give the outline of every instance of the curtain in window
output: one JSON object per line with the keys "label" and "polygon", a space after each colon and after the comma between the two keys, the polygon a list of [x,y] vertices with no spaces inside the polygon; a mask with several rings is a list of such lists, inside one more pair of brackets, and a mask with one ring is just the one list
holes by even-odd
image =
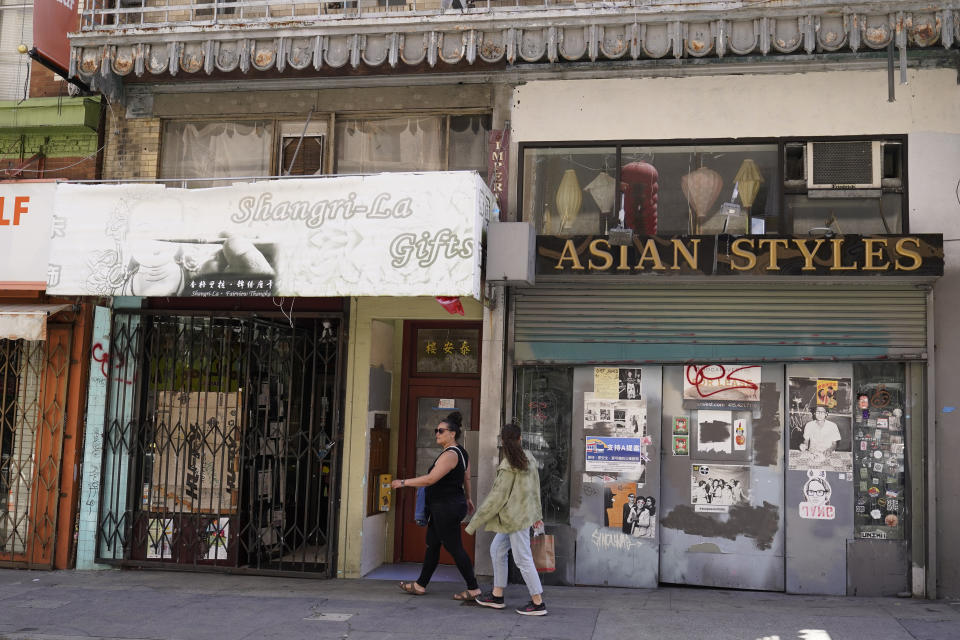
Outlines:
{"label": "curtain in window", "polygon": [[272,124],[265,122],[170,122],[164,129],[161,178],[198,178],[255,177],[272,175],[270,164],[270,146],[272,139]]}

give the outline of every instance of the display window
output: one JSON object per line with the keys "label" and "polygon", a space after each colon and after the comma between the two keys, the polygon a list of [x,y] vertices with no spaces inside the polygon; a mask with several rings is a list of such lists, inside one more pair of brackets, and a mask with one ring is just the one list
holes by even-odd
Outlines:
{"label": "display window", "polygon": [[640,144],[612,143],[608,145],[538,144],[521,145],[522,219],[533,223],[539,235],[608,235],[612,229],[626,228],[639,235],[862,234],[894,234],[906,231],[903,168],[903,141],[897,138],[870,140],[783,141],[769,140],[705,143]]}

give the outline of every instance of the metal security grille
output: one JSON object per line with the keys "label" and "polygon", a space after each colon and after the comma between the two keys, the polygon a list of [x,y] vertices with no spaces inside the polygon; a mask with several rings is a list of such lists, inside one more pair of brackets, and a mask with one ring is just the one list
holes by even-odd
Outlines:
{"label": "metal security grille", "polygon": [[300,318],[293,324],[254,318],[117,313],[113,320],[98,530],[98,555],[100,560],[260,571],[329,572],[332,565],[337,455],[335,445],[339,411],[340,318]]}
{"label": "metal security grille", "polygon": [[[589,287],[570,281],[545,281],[533,288],[517,289],[513,300],[514,363],[686,362],[704,359],[728,361],[857,358],[923,358],[927,348],[927,286],[879,282],[875,284],[832,283],[815,286],[795,282],[709,283],[664,282],[665,278],[650,283],[591,282]],[[884,313],[872,313],[877,300],[884,300]]]}
{"label": "metal security grille", "polygon": [[0,339],[0,563],[37,568],[51,568],[53,564],[63,444],[71,331],[50,330],[47,341],[33,341]]}

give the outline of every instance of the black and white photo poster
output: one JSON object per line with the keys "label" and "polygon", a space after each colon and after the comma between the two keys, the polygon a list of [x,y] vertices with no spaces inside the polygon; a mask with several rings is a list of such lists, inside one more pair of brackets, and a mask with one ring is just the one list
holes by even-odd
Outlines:
{"label": "black and white photo poster", "polygon": [[750,467],[746,465],[694,464],[691,468],[691,502],[697,512],[727,513],[732,505],[749,504],[750,476]]}
{"label": "black and white photo poster", "polygon": [[789,470],[820,470],[838,472],[852,472],[853,459],[851,438],[853,402],[851,380],[847,378],[826,377],[822,378],[792,377],[788,379],[788,394],[790,406]]}

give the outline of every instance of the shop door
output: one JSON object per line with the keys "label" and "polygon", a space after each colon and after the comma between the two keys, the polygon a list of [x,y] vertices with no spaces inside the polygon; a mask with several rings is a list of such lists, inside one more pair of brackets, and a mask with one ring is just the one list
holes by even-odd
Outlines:
{"label": "shop door", "polygon": [[[476,502],[476,481],[478,441],[478,432],[475,425],[479,424],[479,384],[445,383],[439,380],[427,385],[410,386],[408,390],[404,423],[401,428],[400,448],[401,454],[398,463],[398,477],[405,478],[425,475],[441,451],[436,444],[435,430],[439,422],[452,411],[460,411],[463,417],[463,436],[460,442],[471,456],[470,468],[474,502]],[[414,521],[415,489],[401,491],[400,516],[398,526],[399,531],[400,561],[405,562],[421,562],[424,556],[426,528],[418,526]],[[462,533],[464,546],[473,562],[474,556],[474,537]],[[450,555],[443,549],[440,562],[444,564],[454,564]]]}
{"label": "shop door", "polygon": [[753,366],[708,364],[663,367],[663,413],[661,423],[662,450],[660,544],[660,582],[715,587],[781,591],[785,586],[783,430],[782,416],[784,367],[780,365]]}
{"label": "shop door", "polygon": [[336,426],[339,419],[339,354],[343,346],[338,318],[300,318],[293,324],[249,317],[219,317],[115,312],[108,363],[108,393],[98,537],[100,558],[117,560],[116,545],[122,545],[123,561],[138,565],[239,568],[252,571],[329,572],[334,544],[337,463]]}
{"label": "shop door", "polygon": [[0,566],[23,566],[47,570],[53,567],[60,496],[60,478],[67,403],[72,327],[50,324],[46,341],[36,341],[0,339],[0,495],[3,499],[0,509]]}

